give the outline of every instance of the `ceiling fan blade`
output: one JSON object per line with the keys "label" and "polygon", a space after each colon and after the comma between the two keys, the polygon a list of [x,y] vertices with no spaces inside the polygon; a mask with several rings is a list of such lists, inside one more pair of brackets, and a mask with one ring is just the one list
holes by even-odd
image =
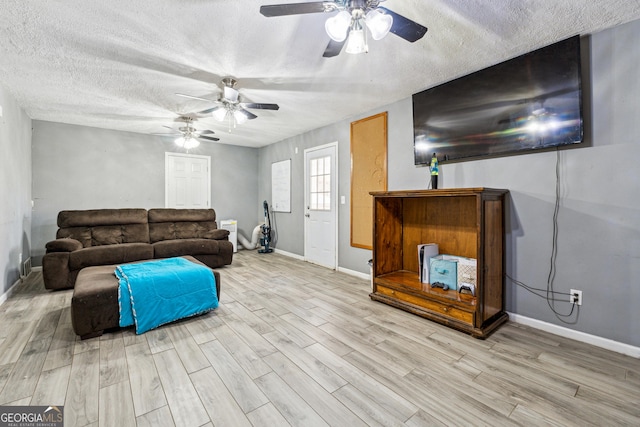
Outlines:
{"label": "ceiling fan blade", "polygon": [[410,42],[414,42],[422,38],[427,33],[427,28],[411,20],[388,9],[380,6],[378,9],[393,17],[393,23],[390,32]]}
{"label": "ceiling fan blade", "polygon": [[251,120],[257,118],[258,116],[245,109],[241,109],[237,110],[240,111],[246,116],[248,120]]}
{"label": "ceiling fan blade", "polygon": [[196,138],[203,139],[213,141],[219,141],[220,139],[216,137],[202,136],[203,135],[199,136]]}
{"label": "ceiling fan blade", "polygon": [[207,129],[199,131],[198,132],[199,135],[208,134],[214,134],[215,132],[211,130]]}
{"label": "ceiling fan blade", "polygon": [[341,42],[333,41],[335,40],[331,39],[330,40],[327,46],[323,55],[323,57],[334,57],[340,54],[341,51],[343,47],[346,43],[346,40]]}
{"label": "ceiling fan blade", "polygon": [[162,126],[173,131],[174,133],[178,134],[181,133],[177,130],[171,127],[164,125]]}
{"label": "ceiling fan blade", "polygon": [[221,108],[224,108],[221,106],[217,106],[198,112],[198,114],[209,114]]}
{"label": "ceiling fan blade", "polygon": [[244,108],[258,109],[271,110],[279,110],[279,106],[277,104],[259,103],[240,103],[240,106]]}
{"label": "ceiling fan blade", "polygon": [[185,94],[177,93],[175,95],[187,98],[205,101],[208,102],[217,102],[214,100],[208,99],[200,97]]}
{"label": "ceiling fan blade", "polygon": [[260,12],[263,16],[268,17],[314,13],[328,12],[338,9],[333,1],[320,1],[318,2],[314,2],[296,3],[286,4],[264,5],[260,7]]}

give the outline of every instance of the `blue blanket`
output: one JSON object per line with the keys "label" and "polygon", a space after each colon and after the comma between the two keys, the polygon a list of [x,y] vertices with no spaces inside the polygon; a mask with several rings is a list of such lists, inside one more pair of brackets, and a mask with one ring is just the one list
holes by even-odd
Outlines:
{"label": "blue blanket", "polygon": [[135,325],[137,334],[141,334],[168,322],[206,312],[218,307],[218,300],[213,272],[207,267],[193,263],[183,258],[169,258],[140,263],[120,265],[116,267],[115,273],[119,281],[118,299],[120,310],[120,318],[119,322],[121,327]]}

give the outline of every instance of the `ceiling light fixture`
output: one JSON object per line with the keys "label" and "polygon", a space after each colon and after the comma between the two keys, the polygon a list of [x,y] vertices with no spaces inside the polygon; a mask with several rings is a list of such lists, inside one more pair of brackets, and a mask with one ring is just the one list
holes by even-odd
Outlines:
{"label": "ceiling light fixture", "polygon": [[229,128],[229,132],[238,125],[245,123],[249,118],[242,109],[236,108],[236,106],[232,104],[227,104],[212,111],[212,117],[218,121],[222,122],[227,121]]}
{"label": "ceiling light fixture", "polygon": [[175,144],[181,148],[187,149],[187,150],[198,147],[200,143],[197,139],[188,134],[184,136],[181,136],[175,139]]}
{"label": "ceiling light fixture", "polygon": [[385,14],[381,12],[377,9],[371,9],[366,15],[365,22],[366,20],[366,25],[369,29],[374,40],[379,40],[385,37],[389,32],[392,26],[393,22],[393,18],[391,15]]}
{"label": "ceiling light fixture", "polygon": [[163,127],[170,129],[172,133],[154,133],[154,135],[166,136],[170,135],[174,137],[173,142],[179,147],[187,150],[198,147],[200,144],[200,138],[209,141],[219,141],[219,138],[212,136],[215,132],[209,129],[198,130],[193,125],[194,118],[189,116],[182,116],[177,120],[185,123],[185,125],[175,129],[172,127],[163,125]]}
{"label": "ceiling light fixture", "polygon": [[211,112],[212,116],[212,117],[218,121],[224,121],[227,117],[228,110],[224,107],[220,107],[215,109]]}
{"label": "ceiling light fixture", "polygon": [[351,14],[345,10],[340,12],[336,15],[328,19],[325,23],[325,29],[330,38],[337,42],[341,42],[345,40],[349,29],[351,24]]}
{"label": "ceiling light fixture", "polygon": [[358,20],[354,20],[354,23],[349,33],[349,38],[348,38],[345,51],[351,54],[368,53],[368,47],[366,39],[366,33],[360,22],[359,18]]}
{"label": "ceiling light fixture", "polygon": [[231,78],[226,78],[222,80],[223,84],[223,96],[220,101],[222,105],[214,109],[211,113],[213,118],[221,122],[226,121],[228,122],[228,128],[229,132],[239,124],[242,124],[251,118],[249,112],[243,108],[239,98],[239,92],[234,87],[236,83],[236,80]]}
{"label": "ceiling light fixture", "polygon": [[342,42],[348,37],[346,49],[347,53],[355,54],[368,52],[368,47],[366,39],[365,25],[369,30],[374,40],[380,40],[388,34],[393,24],[393,17],[380,11],[379,9],[371,9],[365,14],[364,9],[360,8],[355,8],[350,11],[344,10],[329,19],[325,22],[325,30],[331,39],[337,42]]}

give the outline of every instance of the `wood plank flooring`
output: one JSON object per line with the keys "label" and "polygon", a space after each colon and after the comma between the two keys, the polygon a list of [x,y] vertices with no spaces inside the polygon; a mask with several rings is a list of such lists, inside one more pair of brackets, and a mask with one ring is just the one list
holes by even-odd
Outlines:
{"label": "wood plank flooring", "polygon": [[69,307],[72,291],[44,291],[41,273],[32,273],[0,308],[0,405],[64,405],[66,426],[311,426],[542,425],[565,426],[640,425],[640,360],[508,322],[484,342],[369,299],[369,282],[280,255],[242,251],[235,254],[233,264],[220,270],[222,278],[221,306],[212,313],[164,326],[139,336],[129,329],[108,333],[99,338],[82,341],[73,334]]}

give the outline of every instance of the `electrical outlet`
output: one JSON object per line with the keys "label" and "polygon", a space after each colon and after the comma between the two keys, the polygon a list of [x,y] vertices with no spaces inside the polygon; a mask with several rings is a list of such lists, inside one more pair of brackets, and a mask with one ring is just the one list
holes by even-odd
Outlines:
{"label": "electrical outlet", "polygon": [[575,303],[577,305],[582,305],[582,290],[577,290],[571,289],[569,298],[571,303]]}

